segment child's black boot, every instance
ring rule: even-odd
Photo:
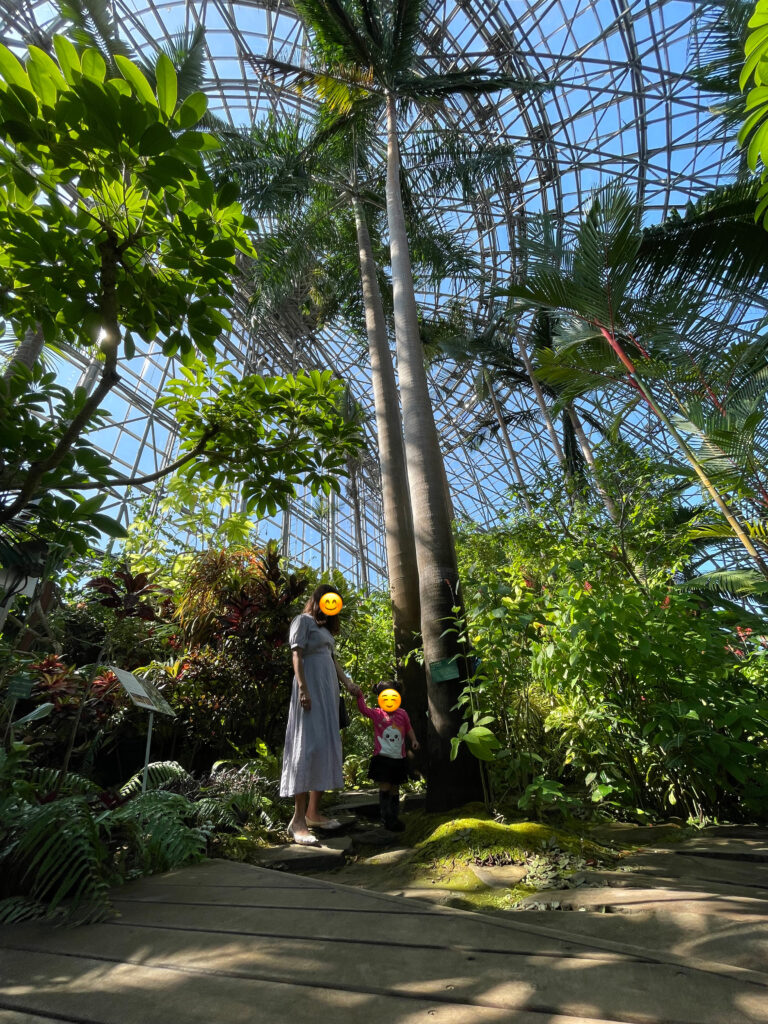
[[[389,790],[389,822],[387,826],[390,831],[399,832],[404,831],[405,827],[404,823],[399,818],[399,791]]]
[[[389,829],[389,805],[390,791],[380,790],[379,793],[380,819],[381,823],[385,828]]]

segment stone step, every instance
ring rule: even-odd
[[[331,870],[342,866],[345,861],[345,848],[342,844],[347,840],[347,847],[352,844],[347,837],[338,837],[318,846],[304,846],[293,843],[264,849],[251,855],[251,862],[261,867],[277,870],[298,872]]]
[[[341,815],[347,816],[351,814],[370,819],[378,819],[380,811],[378,790],[371,790],[367,791],[356,791],[339,794],[338,802],[329,807],[324,813],[337,818]],[[401,811],[406,812],[424,808],[426,797],[422,794],[410,793],[404,795],[401,799]]]

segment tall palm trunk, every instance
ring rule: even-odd
[[[522,333],[519,333],[517,338],[521,357],[549,435],[555,455],[561,467],[567,471],[566,459],[553,422],[545,401],[544,395],[533,368]]]
[[[616,506],[611,497],[606,490],[601,479],[592,450],[585,433],[580,417],[572,404],[568,403],[565,407],[574,429],[583,456],[590,470],[596,486],[610,519],[615,523],[619,522],[619,514]]]
[[[353,195],[352,201],[357,233],[362,290],[371,367],[381,473],[384,525],[395,639],[395,649],[399,678],[418,739],[424,745],[427,721],[426,685],[423,666],[412,659],[405,665],[405,658],[409,651],[418,645],[421,626],[419,588],[414,531],[397,386],[370,236],[363,206],[359,198]]]
[[[427,806],[431,809],[447,809],[482,797],[482,783],[479,763],[462,744],[458,758],[450,762],[451,740],[459,731],[462,713],[453,709],[468,677],[456,630],[456,622],[463,614],[451,520],[446,500],[443,463],[429,393],[420,334],[400,184],[400,158],[395,95],[387,94],[387,176],[386,193],[393,288],[395,331],[408,479],[412,503],[417,563],[419,573],[422,635],[427,676],[427,692],[429,712],[427,783]],[[433,677],[432,664],[451,660],[458,670],[458,678],[438,681]]]
[[[492,407],[498,423],[510,465],[511,465],[520,490],[522,500],[527,513],[532,515],[532,509],[519,462],[511,442],[504,420],[502,411],[494,390],[490,374],[484,368],[483,373]]]
[[[629,372],[630,377],[650,408],[667,429],[677,443],[703,485],[728,523],[734,534],[755,563],[759,571],[768,579],[768,564],[759,553],[736,513],[732,510],[715,485],[705,472],[700,461],[671,420],[661,408],[650,389],[637,372],[633,364],[612,332],[604,327],[600,327],[601,332],[622,363]]]

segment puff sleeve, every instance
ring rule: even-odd
[[[304,648],[307,643],[311,622],[310,616],[302,614],[292,620],[289,635],[289,644],[291,649]]]

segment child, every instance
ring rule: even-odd
[[[408,776],[405,741],[407,736],[413,750],[418,750],[419,745],[407,714],[400,706],[400,696],[393,681],[381,681],[372,688],[380,707],[368,708],[361,693],[357,696],[358,706],[362,714],[372,720],[374,728],[374,754],[369,763],[368,777],[379,784],[381,823],[390,831],[402,831],[405,827],[399,819],[399,786]]]

